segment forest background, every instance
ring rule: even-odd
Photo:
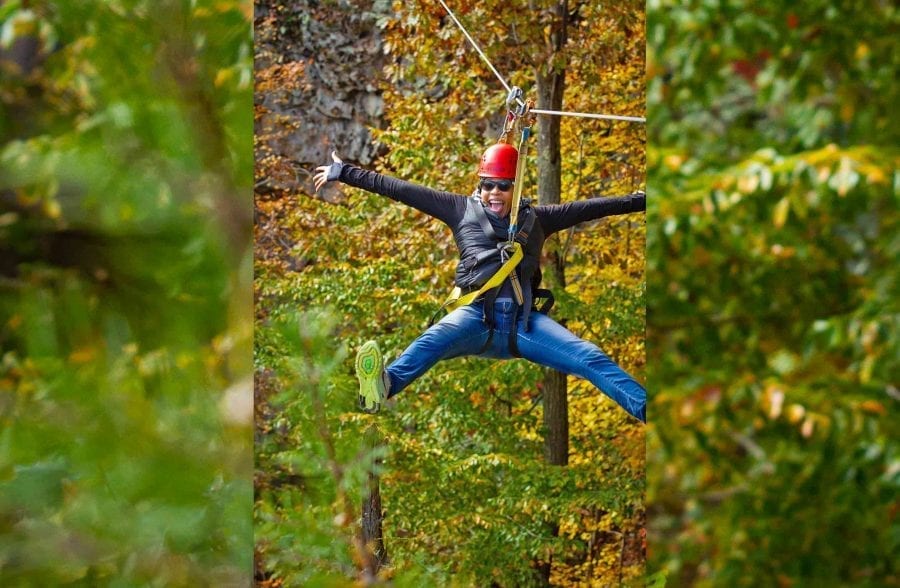
[[[363,341],[376,338],[390,359],[423,330],[452,285],[456,256],[451,233],[439,223],[383,197],[333,185],[315,194],[310,175],[315,167],[329,162],[332,148],[347,161],[425,185],[466,195],[473,192],[480,153],[499,138],[506,114],[506,92],[436,2],[261,3],[256,11],[256,275],[257,473],[256,477],[257,581],[265,585],[301,585],[356,576],[391,578],[400,585],[556,585],[641,583],[643,575],[644,428],[586,382],[569,378],[564,458],[554,462],[549,440],[554,423],[544,415],[550,374],[523,361],[455,360],[437,365],[375,417],[358,413],[352,355]],[[565,77],[557,89],[566,110],[642,116],[644,103],[644,3],[623,2],[613,9],[585,4],[541,3],[461,2],[454,6],[502,76],[540,100],[536,78]],[[586,224],[548,241],[544,275],[556,292],[555,318],[608,352],[623,368],[644,380],[644,214],[635,214]],[[559,131],[562,202],[629,193],[644,188],[645,130],[642,124],[565,118]],[[553,128],[541,117],[529,149],[524,196],[539,196],[537,173]],[[372,549],[352,542],[360,534]],[[377,478],[366,475],[375,463]]]
[[[0,345],[0,581],[8,586],[78,584],[246,585],[251,572],[249,395],[250,347],[249,187],[250,183],[250,11],[248,2],[36,2],[0,1]],[[897,131],[889,116],[897,98],[896,8],[889,2],[653,2],[647,4],[648,147],[649,185],[647,288],[649,409],[647,479],[648,572],[656,585],[897,586],[898,578],[897,330],[898,203]],[[313,548],[301,564],[262,553],[261,583],[310,565],[342,579],[355,575],[351,544],[337,542],[334,553],[299,525],[265,530],[287,554],[291,540]],[[616,538],[603,520],[586,537],[608,551],[587,574],[631,574],[638,562],[608,554]],[[422,556],[402,570],[397,581],[443,577]],[[346,513],[329,509],[335,493],[314,494],[323,512],[345,538]],[[366,465],[347,469],[344,488],[360,491]],[[279,181],[303,183],[302,167],[291,166]],[[336,373],[351,385],[347,360],[336,353]],[[576,557],[590,550],[564,536],[550,550],[573,544]],[[333,340],[327,321],[308,333]],[[475,61],[465,61],[485,84],[493,83]],[[472,59],[456,38],[454,59]],[[500,106],[483,101],[491,125]],[[471,467],[501,469],[498,463],[472,461]],[[568,480],[538,474],[565,490]],[[627,532],[626,553],[635,554],[635,538]],[[371,97],[364,103],[376,114],[383,105]],[[283,432],[292,425],[286,418],[271,423]]]
[[[0,393],[0,586],[247,586],[252,576],[251,204],[252,164],[252,36],[250,3],[204,0],[38,2],[0,0]]]

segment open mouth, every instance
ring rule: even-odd
[[[494,200],[492,199],[488,201],[489,207],[494,213],[500,213],[503,209],[505,203],[501,200]]]

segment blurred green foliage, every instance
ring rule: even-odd
[[[0,2],[0,433],[0,583],[5,586],[90,585],[247,585],[251,572],[251,408],[249,287],[251,144],[251,30],[248,5],[236,2],[125,1],[29,2]]]
[[[896,268],[900,265],[898,134],[891,113],[897,101],[898,56],[892,41],[900,19],[895,5],[881,2],[668,2],[648,2],[648,50],[651,196],[648,223],[648,371],[652,393],[648,439],[651,568],[667,574],[669,586],[893,586],[898,585],[900,452],[897,421],[900,325]]]

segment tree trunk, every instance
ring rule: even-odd
[[[550,369],[543,380],[543,397],[545,440],[545,459],[550,465],[565,466],[568,462],[569,445],[568,430],[567,383],[565,374]],[[537,96],[537,108],[549,110],[562,110],[563,96],[565,89],[565,66],[558,67],[560,54],[565,45],[567,36],[568,7],[566,0],[557,3],[544,62],[536,66]],[[560,118],[546,116],[541,119],[537,130],[538,172],[538,199],[541,204],[560,204],[561,186]],[[565,286],[565,267],[558,243],[554,243],[549,253],[550,262],[551,287],[561,288]],[[552,556],[545,561],[536,562],[538,579],[543,586],[551,586]],[[549,535],[554,536],[558,535],[559,526],[557,521],[546,521],[545,526]]]
[[[389,562],[382,529],[383,513],[380,491],[380,477],[375,473],[382,464],[382,460],[376,458],[372,462],[367,475],[367,493],[362,502],[361,515],[361,539],[366,551],[371,555],[372,575],[374,576]],[[374,425],[366,430],[366,437],[371,448],[375,448],[384,441]]]
[[[368,482],[367,486],[368,494],[363,500],[362,509],[362,540],[374,557],[375,567],[375,574],[388,562],[388,556],[384,541],[382,528],[383,514],[380,493],[380,480],[378,476],[370,472],[368,476]]]
[[[566,465],[568,461],[567,385],[565,376],[557,372],[549,372],[545,378],[543,392],[545,436],[545,457],[551,465]],[[536,76],[537,81],[538,109],[561,110],[565,84],[565,68],[557,68],[553,65],[566,42],[568,10],[566,1],[560,1],[556,7],[556,14],[549,41],[551,50],[545,62],[537,67]],[[560,129],[560,117],[545,117],[541,119],[537,134],[538,168],[538,196],[540,204],[556,204],[560,203],[561,183]],[[565,266],[557,244],[549,253],[552,268],[553,286],[560,288],[565,286]]]

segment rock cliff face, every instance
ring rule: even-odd
[[[344,159],[363,165],[370,165],[379,153],[379,148],[372,140],[368,128],[381,126],[384,103],[378,86],[386,59],[377,20],[391,14],[391,1],[364,2],[352,0],[316,1],[257,0],[255,18],[256,119],[255,123],[257,158],[269,155],[289,161],[296,172],[265,179],[269,189],[307,190],[311,185],[307,171],[330,161],[331,150],[336,148]],[[281,72],[262,84],[260,72]]]

